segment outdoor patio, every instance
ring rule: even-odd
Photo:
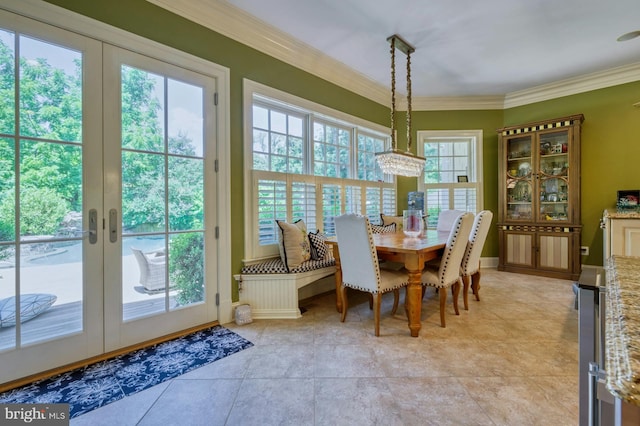
[[[82,267],[79,242],[76,246],[68,246],[64,249],[56,248],[24,258],[20,272],[21,294],[39,293],[55,295],[57,299],[51,307],[34,318],[21,324],[21,344],[28,344],[68,334],[79,332],[82,328]],[[122,291],[123,305],[123,319],[128,320],[163,312],[165,308],[164,292],[145,292],[140,283],[140,268],[131,250],[127,248],[122,251],[127,254],[122,257],[123,279]],[[0,266],[0,300],[14,296],[16,269],[13,261],[5,259]],[[0,350],[12,348],[15,344],[16,326],[0,327]],[[143,248],[147,252],[152,247],[157,248],[158,241],[137,241],[129,243]],[[175,295],[175,291],[170,291],[170,298]]]

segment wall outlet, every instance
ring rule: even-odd
[[[585,256],[589,255],[589,247],[587,246],[581,246],[580,251],[581,255]]]

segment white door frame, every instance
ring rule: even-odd
[[[217,315],[218,321],[224,324],[232,321],[231,228],[230,166],[230,106],[229,99],[230,73],[229,69],[206,60],[119,29],[48,3],[37,0],[0,0],[0,13],[13,12],[18,15],[9,15],[12,25],[26,25],[23,20],[27,17],[40,21],[41,25],[59,27],[54,30],[63,33],[65,29],[91,38],[91,43],[98,47],[90,49],[97,55],[101,54],[100,42],[104,41],[155,58],[161,58],[177,65],[216,78],[218,83],[217,92],[218,104],[215,129],[217,144],[217,164],[216,187],[217,199],[215,205],[217,216],[218,235],[217,244],[218,266],[216,272],[206,272],[215,276],[208,277],[218,283],[219,306],[215,305],[215,297],[211,298],[206,307],[209,312],[207,316]],[[40,362],[39,372],[69,363],[64,361],[69,355],[69,348],[74,346],[58,345],[55,349],[47,350],[47,357],[42,357],[42,351],[35,350],[27,354],[0,353],[0,359],[4,365],[9,365],[13,370],[10,376],[0,378],[3,382],[36,373],[36,371],[18,369],[18,366]],[[82,337],[74,337],[85,341],[87,347],[100,348],[74,353],[76,359],[85,359],[103,352],[103,335],[101,331]],[[97,108],[91,117],[85,117],[85,130],[88,131],[83,140],[94,140],[102,142],[101,124],[87,125],[101,120],[102,112]],[[99,302],[92,302],[85,310],[85,327],[89,327],[98,322],[102,323],[103,306],[101,298]],[[103,291],[102,280],[85,277],[85,285],[89,294]],[[96,90],[91,89],[84,94],[102,105],[101,84],[97,82]],[[95,204],[99,212],[98,222],[102,222],[102,200],[95,201],[86,197],[84,205]],[[85,172],[89,177],[102,172],[102,168],[85,166]],[[98,264],[90,264],[91,270],[102,276],[102,260]],[[103,258],[102,244],[96,244],[100,251],[99,259]],[[99,158],[101,154],[95,153],[92,158]],[[13,28],[10,24],[5,28]],[[101,76],[99,71],[95,76]]]
[[[220,284],[218,291],[220,302],[218,308],[214,305],[208,308],[218,310],[218,319],[221,325],[233,321],[232,310],[232,287],[233,279],[231,271],[231,226],[230,131],[230,69],[210,61],[142,37],[40,0],[0,0],[0,8],[26,16],[117,46],[174,64],[216,78],[218,82],[218,100],[216,133],[218,169],[217,176],[217,197],[219,234],[218,239],[219,255],[217,279]]]

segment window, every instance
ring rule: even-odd
[[[310,232],[320,229],[329,236],[335,235],[333,218],[345,213],[366,214],[374,223],[379,223],[380,213],[396,215],[396,194],[395,181],[382,173],[375,159],[375,153],[384,150],[389,141],[387,128],[363,120],[249,81],[245,79],[245,132],[246,136],[245,223],[245,257],[249,260],[278,255],[278,228],[275,220],[295,221],[302,218]]]
[[[351,167],[350,154],[351,150],[351,133],[349,129],[343,128],[321,121],[314,121],[313,126],[314,130],[313,135],[313,154],[314,174],[318,176],[323,176],[345,178],[350,177]]]
[[[363,180],[380,181],[384,181],[384,174],[377,164],[375,156],[375,152],[381,152],[385,150],[385,139],[364,133],[360,133],[358,136],[358,151],[357,162],[358,178]]]
[[[418,186],[419,191],[424,191],[424,211],[428,215],[427,224],[428,228],[435,228],[439,212],[448,209],[456,209],[475,213],[481,210],[482,206],[481,158],[482,146],[482,131],[418,131],[418,154],[426,158],[426,162],[423,177]]]
[[[304,125],[304,116],[292,112],[284,111],[258,103],[254,103],[253,108],[253,169],[258,170],[277,171],[301,174],[304,169],[304,153],[303,136],[305,132]]]

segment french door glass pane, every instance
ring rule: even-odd
[[[8,304],[15,300],[15,262],[14,262],[16,246],[13,244],[0,245],[0,300],[2,300],[2,308],[10,315],[15,316],[15,309],[10,309],[4,305]],[[4,350],[13,349],[16,345],[16,340],[17,336],[15,327],[7,327],[3,326],[0,330],[0,352]]]
[[[0,81],[0,93],[2,93],[2,107],[0,107],[0,133],[7,134],[15,134],[15,95],[15,80],[11,75],[14,70],[15,59],[15,34],[4,30],[0,29],[0,68],[4,77]],[[3,155],[0,160],[4,159]]]
[[[203,180],[204,174],[204,160],[196,158],[168,157],[169,169],[169,223],[171,231],[202,229],[204,221],[204,184]]]
[[[122,214],[123,252],[122,291],[123,321],[166,312],[181,306],[204,301],[204,143],[204,97],[202,88],[163,76],[124,65],[122,70]]]
[[[171,235],[170,240],[169,265],[169,273],[171,285],[176,289],[175,304],[171,304],[170,308],[175,308],[195,303],[203,302],[205,298],[204,275],[204,236],[203,232],[191,232]]]
[[[83,293],[82,254],[82,241],[70,241],[50,243],[44,242],[38,242],[22,244],[20,252],[21,261],[20,272],[21,310],[24,317],[21,324],[22,344],[28,344],[75,332],[79,332],[83,330],[82,315],[83,308],[81,297]],[[50,303],[54,305],[32,319],[28,317]]]
[[[168,111],[169,111],[168,131],[169,153],[176,154],[203,157],[204,135],[203,121],[204,123],[202,88],[167,78]]]
[[[124,236],[122,242],[123,321],[126,321],[166,311],[166,273],[167,269],[166,262],[165,239],[163,235],[141,235],[139,236]],[[175,297],[172,292],[169,298]]]
[[[82,214],[83,210],[82,121],[82,53],[29,37],[0,30],[0,68],[4,70],[0,82],[0,131],[6,136],[0,139],[0,310],[0,349],[10,349],[83,331],[83,297]],[[17,70],[14,59],[17,45],[21,54]],[[14,165],[17,154],[20,162],[19,176]],[[19,118],[19,134],[16,133],[16,117]],[[15,101],[16,85],[20,99]]]
[[[15,205],[14,201],[15,195],[15,150],[13,140],[5,138],[0,138],[0,266],[9,255],[10,250],[1,245],[3,243],[13,242],[15,239]]]
[[[20,134],[25,137],[39,137],[47,139],[75,141],[81,141],[82,129],[80,124],[82,119],[82,78],[80,65],[82,58],[81,53],[65,48],[24,36],[20,36],[20,108],[19,112],[20,120]]]
[[[132,234],[144,232],[161,232],[165,230],[165,156],[160,154],[122,151],[122,229],[124,234]]]
[[[124,65],[121,70],[122,90],[122,148],[129,149],[147,151],[164,152],[164,110],[164,79],[158,75]]]

